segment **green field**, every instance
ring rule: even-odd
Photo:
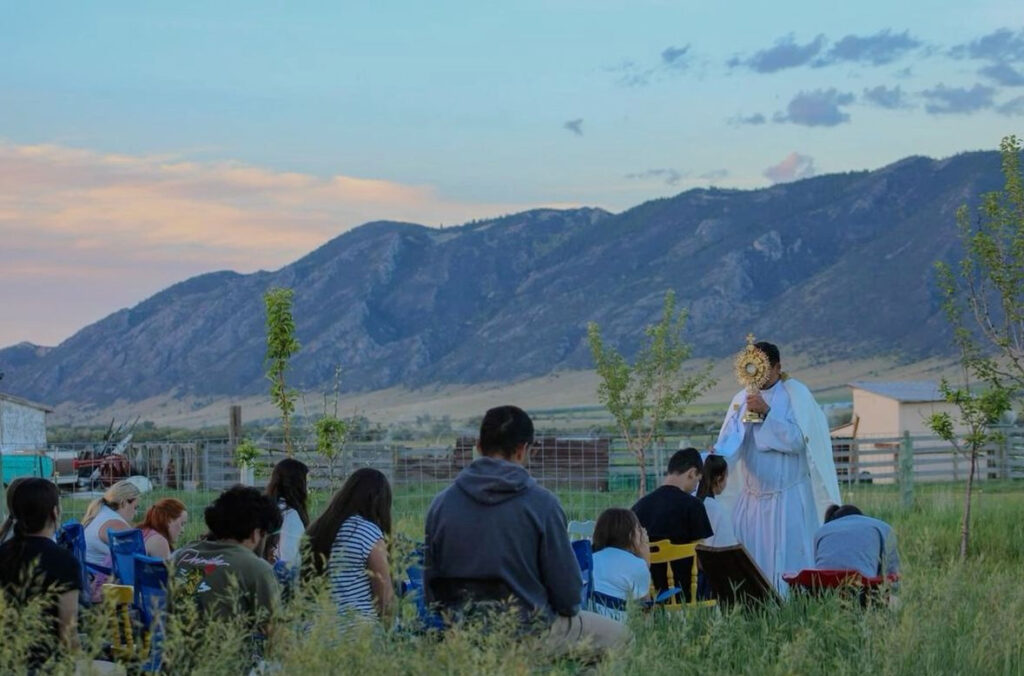
[[[957,560],[962,494],[961,485],[918,485],[913,510],[901,510],[894,486],[857,486],[843,497],[893,525],[898,535],[904,570],[899,609],[863,609],[842,599],[796,599],[782,606],[750,611],[702,611],[680,616],[636,615],[630,622],[636,638],[630,651],[614,655],[596,668],[597,673],[618,674],[690,673],[696,674],[1024,674],[1024,483],[984,482],[975,498],[971,555],[965,564]],[[571,659],[550,661],[531,640],[514,641],[498,632],[481,638],[459,631],[442,642],[400,630],[338,640],[334,635],[330,609],[321,596],[292,604],[291,619],[281,624],[272,661],[285,674],[316,673],[579,673],[585,666]],[[197,633],[189,620],[175,620],[169,630],[166,653],[174,672],[242,673],[244,660],[239,629],[224,625]],[[395,495],[396,526],[402,537],[395,550],[406,549],[411,539],[421,540],[423,513],[437,485]],[[593,518],[605,506],[631,504],[633,493],[562,494],[569,518]],[[179,494],[193,509],[188,535],[199,533],[202,506],[212,496],[202,493]],[[9,609],[0,615],[3,631],[0,646],[13,645],[23,627]],[[0,647],[0,671],[11,672],[10,647]],[[326,495],[315,495],[314,513],[322,507]],[[72,516],[74,502],[65,501],[66,516]],[[400,610],[407,619],[414,611],[407,605]]]

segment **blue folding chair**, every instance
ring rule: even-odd
[[[118,531],[108,530],[107,534],[111,555],[113,576],[124,585],[134,586],[134,562],[132,557],[137,554],[145,555],[145,546],[143,537],[140,529],[129,529]]]
[[[141,668],[144,673],[156,673],[160,671],[162,659],[162,643],[164,627],[164,617],[168,604],[168,570],[164,560],[136,553],[133,557],[134,595],[134,605],[138,612],[143,635],[143,645],[148,647],[148,655]]]
[[[90,580],[93,575],[100,574],[110,576],[111,570],[103,566],[88,563],[86,559],[86,544],[83,525],[73,520],[67,522],[60,527],[56,534],[56,543],[70,552],[79,563],[81,575],[82,591],[79,596],[80,604],[86,606],[92,604],[89,592],[91,588]]]
[[[300,569],[298,565],[284,561],[278,559],[273,566],[273,570],[281,590],[282,600],[287,601],[292,597],[295,591],[298,586]]]
[[[588,607],[593,589],[593,551],[591,541],[586,539],[572,541],[571,545],[580,568],[583,583],[581,593],[581,608],[587,608]]]
[[[422,545],[418,545],[413,552],[415,562],[406,568],[407,579],[402,581],[401,592],[402,597],[411,597],[416,606],[417,614],[421,627],[426,630],[444,630],[444,619],[438,614],[433,612],[426,604],[423,574],[423,564],[424,554]]]

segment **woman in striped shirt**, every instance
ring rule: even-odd
[[[361,619],[377,620],[388,616],[394,595],[388,562],[386,538],[390,536],[392,492],[385,475],[375,469],[363,468],[353,473],[332,499],[325,511],[308,529],[313,568],[317,574],[327,574],[332,598],[342,618],[341,626],[346,627]]]

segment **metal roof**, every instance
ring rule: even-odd
[[[49,413],[53,412],[53,408],[48,406],[17,397],[6,393],[0,392],[0,401],[7,401],[17,405],[33,408]]]
[[[848,384],[853,388],[861,389],[881,396],[903,402],[933,402],[945,400],[936,381],[856,381]]]

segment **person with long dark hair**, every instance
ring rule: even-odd
[[[282,561],[290,565],[296,564],[300,561],[299,552],[301,539],[309,523],[307,478],[309,470],[307,465],[293,458],[284,458],[275,465],[266,490],[266,495],[275,501],[282,513],[283,523],[273,552],[275,561]]]
[[[46,613],[51,619],[52,632],[37,636],[30,651],[29,666],[39,668],[57,646],[61,644],[73,649],[78,643],[76,629],[78,604],[82,585],[80,566],[72,554],[55,543],[53,539],[60,519],[59,490],[50,480],[39,478],[26,478],[15,487],[10,498],[11,514],[13,518],[13,537],[0,547],[0,585],[9,598],[19,605],[24,605],[34,598],[42,596],[47,597]]]
[[[394,599],[386,544],[392,529],[392,492],[386,477],[378,469],[362,468],[350,475],[341,489],[337,491],[324,512],[308,529],[312,570],[317,574],[327,573],[331,596],[341,616],[341,626],[345,628],[360,620],[377,620],[388,616]]]
[[[737,543],[732,523],[731,515],[724,505],[716,499],[726,488],[728,480],[728,463],[724,457],[711,453],[704,461],[703,472],[697,491],[697,498],[702,501],[714,534],[703,541],[705,545],[720,547],[733,545]]]

